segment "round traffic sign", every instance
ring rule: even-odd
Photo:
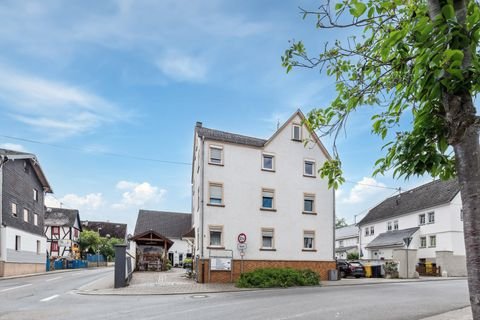
[[[247,239],[247,237],[245,233],[241,233],[237,236],[239,237],[237,238],[239,243],[245,243]]]

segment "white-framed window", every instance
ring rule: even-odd
[[[38,215],[36,212],[34,215],[34,225],[37,226],[38,226]]]
[[[25,222],[29,222],[29,210],[25,208],[23,210],[23,218]]]
[[[36,243],[36,253],[39,254],[41,253],[41,241],[37,240]]]
[[[315,161],[313,160],[304,160],[304,175],[307,176],[311,177],[315,177]]]
[[[21,251],[21,236],[17,235],[15,237],[15,250],[17,251]]]
[[[209,204],[214,205],[222,205],[223,203],[223,184],[219,183],[209,183]]]
[[[430,245],[428,246],[433,248],[436,247],[436,237],[434,234],[433,236],[429,236],[429,239]]]
[[[38,191],[37,189],[33,189],[33,200],[38,202]]]
[[[365,230],[365,236],[369,236],[369,227],[366,227]]]
[[[273,249],[274,247],[274,229],[272,228],[263,228],[261,229],[262,243],[262,249]]]
[[[315,248],[315,231],[306,230],[303,234],[303,249],[306,250],[314,250]]]
[[[345,241],[341,240],[339,242],[339,247],[344,247],[344,242]]]
[[[223,246],[223,226],[209,226],[209,245],[213,247],[219,247]]]
[[[393,227],[394,230],[398,230],[399,228],[399,221],[398,220],[394,220]]]
[[[433,212],[429,212],[428,215],[428,223],[435,223],[435,212],[431,211]]]
[[[293,124],[292,127],[292,140],[297,141],[301,141],[302,139],[302,130],[301,125],[297,124]]]
[[[304,212],[311,213],[315,212],[315,194],[304,194]]]
[[[425,237],[420,237],[420,248],[425,248],[427,245],[427,238]]]
[[[262,156],[262,169],[265,170],[270,171],[274,171],[275,169],[275,159],[274,155],[265,153],[263,153]]]
[[[419,225],[424,225],[426,222],[426,215],[424,214],[420,214],[419,217]]]
[[[275,190],[273,189],[269,189],[263,188],[262,191],[262,204],[261,208],[264,209],[274,209],[275,207],[275,203],[274,199],[275,195]]]
[[[371,226],[370,229],[370,235],[374,235],[375,234],[374,227],[375,226]]]
[[[18,216],[17,205],[16,203],[12,202],[11,205],[11,211],[12,215],[16,217]]]
[[[223,165],[223,147],[221,146],[214,145],[210,145],[209,150],[210,154],[209,155],[209,162],[210,164]]]
[[[387,231],[391,231],[392,229],[392,223],[393,222],[389,221],[387,223]]]

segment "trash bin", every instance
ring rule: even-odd
[[[365,271],[365,277],[367,278],[371,278],[372,276],[372,266],[371,268],[370,264],[366,264],[364,265]]]
[[[338,270],[334,269],[330,270],[328,270],[328,280],[331,281],[337,281],[338,279]]]
[[[381,265],[377,265],[379,266],[372,266],[371,269],[371,273],[373,274],[371,274],[373,278],[381,278],[381,267],[382,269]]]

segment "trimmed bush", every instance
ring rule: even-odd
[[[242,288],[265,288],[280,287],[305,286],[310,286],[319,285],[320,281],[318,274],[313,271],[308,269],[302,270],[298,270],[290,268],[265,268],[263,269],[258,269],[251,272],[243,273],[237,281],[235,286]]]

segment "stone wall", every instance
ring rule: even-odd
[[[436,251],[436,264],[441,267],[442,274],[446,271],[446,276],[453,277],[460,277],[467,276],[466,261],[466,256],[461,256],[453,255],[453,251]]]
[[[37,273],[46,272],[46,267],[45,263],[40,264],[30,263],[11,263],[0,261],[0,277],[4,277],[20,275]]]
[[[336,265],[335,261],[297,261],[275,260],[243,260],[243,272],[249,272],[261,268],[287,268],[287,267],[295,269],[310,269],[318,273],[322,281],[328,279],[328,270],[336,269]],[[226,283],[235,281],[239,278],[242,271],[242,264],[241,260],[233,260],[232,264],[233,274],[233,280],[231,271],[209,271],[209,259],[198,260],[198,282],[204,283],[208,282],[217,283]]]

